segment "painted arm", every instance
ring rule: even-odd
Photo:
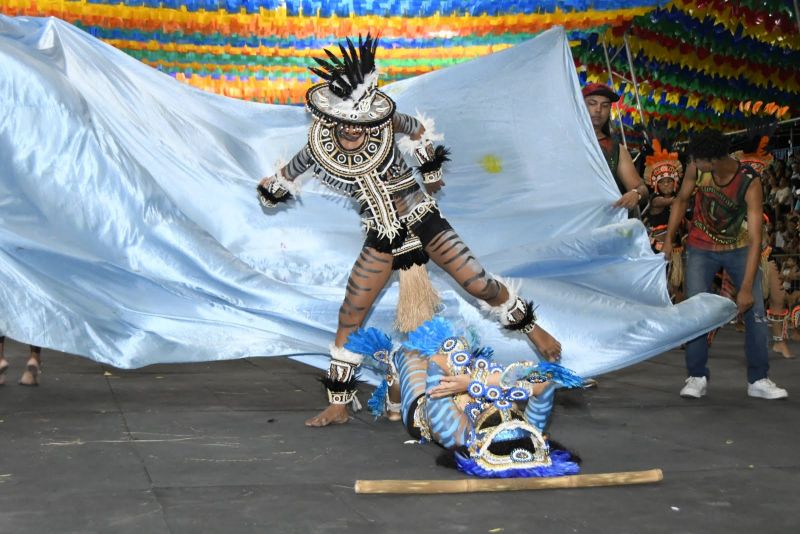
[[[448,396],[437,398],[433,398],[429,396],[426,405],[426,415],[431,433],[433,439],[442,446],[448,449],[452,449],[467,445],[472,425],[468,417],[457,405],[453,396]],[[450,374],[445,370],[446,366],[442,367],[435,359],[431,358],[428,365],[426,384],[428,391],[439,384],[444,377]]]
[[[425,128],[421,121],[404,113],[395,112],[392,119],[392,125],[395,132],[407,135],[413,140],[419,140],[425,131]]]
[[[469,384],[472,377],[468,374],[460,374],[458,375],[450,375],[442,377],[440,383],[429,390],[428,393],[431,398],[441,398],[460,394],[467,393]],[[500,386],[500,374],[492,374],[486,380],[487,385]]]
[[[282,167],[273,175],[263,178],[259,183],[257,188],[260,202],[264,207],[273,208],[279,204],[287,201],[298,194],[299,190],[294,181],[309,168],[313,163],[309,147],[306,144],[287,164]]]
[[[442,144],[434,147],[433,142],[443,140],[443,135],[435,133],[435,121],[420,115],[416,118],[397,112],[393,117],[393,126],[396,132],[408,135],[408,139],[398,140],[398,146],[403,152],[412,154],[420,164],[418,170],[422,176],[424,185],[429,195],[437,192],[445,185],[442,179],[442,165],[449,160],[449,152]]]

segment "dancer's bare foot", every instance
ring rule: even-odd
[[[773,344],[772,350],[782,355],[785,359],[790,359],[795,357],[791,352],[788,345],[785,341],[778,341]]]
[[[540,353],[544,357],[551,362],[559,361],[561,357],[561,344],[544,329],[536,325],[532,332],[528,334],[529,338]]]
[[[35,357],[31,356],[26,365],[26,369],[20,379],[18,384],[25,386],[39,386],[38,377],[40,373],[40,368],[39,361]]]
[[[305,421],[305,425],[311,427],[322,427],[334,424],[346,424],[349,420],[349,416],[346,405],[342,404],[331,404],[317,415]]]

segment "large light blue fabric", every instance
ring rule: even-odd
[[[0,167],[0,330],[18,340],[81,355],[125,369],[160,362],[189,362],[265,355],[325,353],[333,337],[346,279],[362,240],[357,213],[349,201],[328,193],[309,177],[299,200],[266,216],[255,199],[255,183],[304,145],[309,116],[298,107],[262,105],[224,98],[183,85],[58,19],[0,18]],[[651,253],[643,227],[610,206],[618,195],[585,112],[564,31],[556,28],[523,45],[461,65],[386,87],[402,111],[413,114],[418,110],[434,118],[453,154],[440,204],[444,214],[491,272],[522,280],[522,293],[536,300],[541,324],[563,343],[564,364],[585,377],[610,371],[659,353],[727,321],[736,313],[730,300],[703,294],[677,306],[669,304],[662,257]],[[503,361],[532,358],[528,342],[502,331],[435,266],[431,276],[443,295],[444,316],[473,328]],[[398,283],[392,282],[367,323],[390,332]]]

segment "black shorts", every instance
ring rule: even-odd
[[[453,228],[442,216],[437,208],[427,214],[417,223],[410,225],[411,231],[418,236],[424,249],[439,233]],[[405,240],[408,234],[409,226],[403,225],[399,233],[394,239],[380,238],[377,231],[373,230],[368,230],[363,246],[375,249],[379,252],[387,254],[400,247]]]
[[[438,209],[434,209],[415,225],[411,225],[411,230],[419,237],[424,249],[438,234],[444,231],[452,229],[451,225],[441,215]]]

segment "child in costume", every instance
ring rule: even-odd
[[[675,198],[683,170],[677,154],[664,149],[658,139],[653,139],[653,146],[654,153],[646,157],[645,163],[644,178],[653,192],[649,209],[646,214],[644,222],[648,229],[651,245],[654,252],[661,252],[667,232],[667,228],[670,215],[670,208]],[[673,251],[673,255],[669,273],[670,293],[676,301],[681,300],[682,284],[682,267],[680,238],[676,236]]]
[[[313,117],[306,145],[284,166],[273,175],[262,180],[257,188],[264,207],[273,207],[299,193],[294,180],[309,170],[326,185],[358,200],[366,237],[362,250],[351,272],[339,317],[335,341],[331,346],[331,363],[325,382],[330,405],[322,412],[305,423],[310,426],[324,426],[348,421],[346,405],[354,401],[356,390],[356,371],[364,357],[343,347],[349,334],[358,329],[394,270],[401,269],[401,293],[405,274],[416,271],[418,281],[421,266],[431,259],[458,282],[465,291],[488,304],[505,328],[526,334],[544,358],[558,359],[561,349],[560,344],[537,324],[532,302],[524,300],[499,279],[486,271],[441,214],[432,194],[442,187],[442,164],[448,160],[448,151],[441,145],[434,148],[433,141],[443,139],[424,117],[414,118],[396,111],[393,100],[377,88],[378,74],[374,59],[378,42],[368,34],[366,39],[339,45],[340,57],[325,48],[326,59],[314,58],[320,67],[310,69],[326,81],[310,87],[306,95],[306,104]],[[434,315],[436,304],[422,290],[409,305],[421,314],[406,322],[407,331]],[[424,189],[418,183],[413,169],[406,164],[401,150],[416,158]]]
[[[386,370],[387,376],[368,403],[376,417],[384,413],[388,389],[399,389],[403,423],[411,436],[423,442],[435,442],[451,453],[456,468],[468,474],[481,477],[524,477],[577,474],[579,459],[551,442],[543,434],[552,409],[555,386],[580,387],[583,379],[559,365],[543,362],[520,361],[504,367],[492,360],[492,350],[469,341],[446,320],[437,317],[410,333],[406,342],[395,351],[390,337],[373,328],[361,329],[351,334],[345,346],[350,351],[374,358]]]
[[[645,159],[645,167],[644,178],[653,192],[650,202],[650,206],[646,218],[647,227],[654,229],[665,229],[669,219],[670,207],[675,197],[683,170],[682,165],[678,158],[678,154],[662,148],[659,139],[653,139],[653,153]],[[661,247],[657,246],[659,252]]]

